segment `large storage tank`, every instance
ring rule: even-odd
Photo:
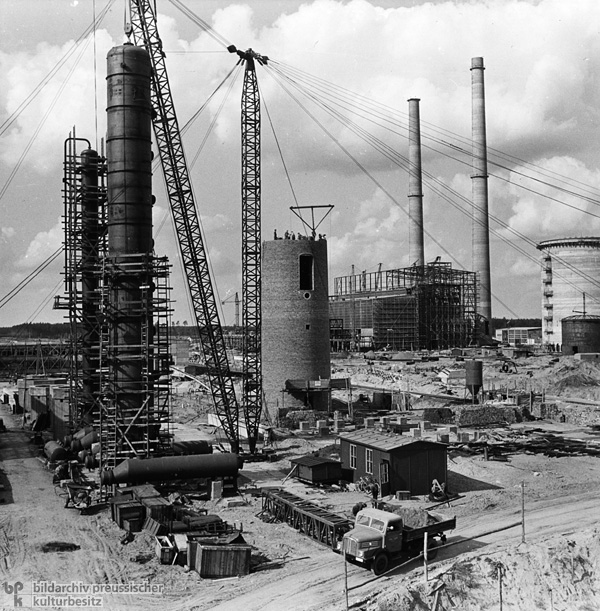
[[[327,385],[318,383],[323,379],[330,380],[329,310],[328,297],[327,243],[325,239],[280,239],[263,243],[262,259],[262,359],[263,387],[267,409],[271,416],[275,416],[278,408],[299,409],[303,408],[326,409],[328,405]]]
[[[586,314],[594,316],[600,315],[600,237],[581,237],[549,240],[538,244],[537,248],[543,252],[542,261],[542,340],[544,344],[563,345],[562,320],[576,313],[583,313],[585,293]]]
[[[562,353],[565,355],[571,355],[579,353],[600,353],[600,316],[580,316],[570,316],[562,319]]]

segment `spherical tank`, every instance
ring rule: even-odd
[[[305,408],[328,409],[328,392],[319,390],[319,380],[330,378],[329,308],[328,295],[327,241],[323,239],[313,240],[280,239],[263,243],[262,257],[262,358],[263,388],[268,411],[273,416],[278,408],[300,409]],[[303,381],[294,389],[284,392],[288,380]]]
[[[563,355],[571,355],[579,353],[600,353],[600,316],[571,316],[562,319],[562,351]]]
[[[544,253],[542,260],[542,306],[543,342],[547,344],[563,344],[561,319],[572,316],[574,312],[583,314],[585,301],[585,314],[600,315],[600,252],[600,237],[581,237],[550,240],[539,243],[536,247]]]

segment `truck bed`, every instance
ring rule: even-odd
[[[453,530],[456,526],[456,517],[442,519],[432,524],[417,528],[412,528],[408,526],[403,526],[403,539],[406,541],[410,541],[415,539],[424,538],[425,533],[432,534],[440,534],[448,530]]]

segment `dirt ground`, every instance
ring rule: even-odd
[[[293,435],[276,443],[277,462],[245,464],[240,480],[242,506],[228,507],[227,501],[193,501],[231,523],[242,524],[244,538],[253,547],[252,570],[249,576],[224,579],[201,579],[197,573],[178,566],[160,565],[154,553],[154,538],[140,532],[129,545],[119,543],[124,533],[111,520],[109,510],[101,507],[87,516],[74,509],[65,509],[63,500],[55,494],[51,472],[47,470],[18,419],[2,404],[0,414],[8,430],[0,435],[0,469],[4,490],[0,495],[0,609],[53,607],[51,600],[41,592],[35,600],[32,589],[77,583],[103,588],[93,595],[77,594],[86,604],[78,608],[243,611],[330,610],[359,609],[385,611],[461,609],[466,611],[499,609],[568,611],[600,609],[600,461],[598,456],[583,454],[550,457],[538,452],[515,451],[504,460],[488,460],[455,446],[449,450],[449,488],[459,498],[437,509],[457,517],[457,527],[429,567],[426,581],[422,563],[416,559],[379,577],[353,564],[344,565],[343,558],[284,524],[271,524],[260,521],[261,498],[242,491],[265,486],[281,486],[334,512],[349,515],[355,503],[369,499],[361,492],[314,488],[290,478],[282,484],[290,469],[290,459],[335,444],[335,437],[321,438],[313,434]],[[550,357],[528,359],[516,374],[502,374],[495,363],[484,368],[485,378],[500,386],[528,389],[592,401],[600,398],[600,371],[596,366],[566,358],[552,364]],[[426,392],[442,392],[434,376],[446,363],[371,366],[359,361],[335,363],[339,373],[351,375],[354,383],[403,389],[407,383]],[[494,435],[532,434],[532,430],[555,434],[559,439],[585,440],[589,447],[600,447],[598,425],[536,420],[489,428]],[[431,506],[431,502],[423,497],[403,502],[407,506]],[[600,407],[589,406],[592,416],[600,426]],[[199,419],[179,417],[190,427]],[[525,527],[520,524],[524,497]],[[68,601],[53,608],[70,608]],[[134,585],[146,590],[131,593]],[[211,434],[205,426],[201,434]]]

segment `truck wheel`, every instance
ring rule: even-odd
[[[388,555],[384,552],[377,555],[374,559],[372,565],[372,570],[375,575],[380,575],[386,572],[388,568],[389,564],[389,559]]]

